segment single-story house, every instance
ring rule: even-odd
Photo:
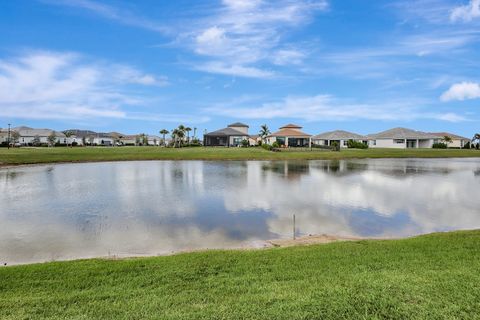
[[[115,138],[113,137],[108,133],[97,133],[93,138],[93,145],[100,146],[113,146],[115,142]]]
[[[56,143],[65,144],[69,144],[72,142],[72,138],[67,138],[63,132],[51,130],[52,129],[36,129],[24,126],[19,127],[11,128],[10,138],[12,143],[14,142],[12,136],[13,132],[17,132],[19,134],[19,138],[17,142],[21,145],[26,146],[31,146],[36,143],[43,144],[48,144],[49,140],[48,139],[53,132],[56,138]]]
[[[8,139],[8,129],[6,130],[0,129],[0,144],[7,143]]]
[[[410,129],[406,128],[402,128],[398,127],[375,134],[367,135],[369,147],[374,148],[431,148],[434,143],[438,138],[438,137],[430,133],[423,132]]]
[[[439,142],[444,143],[450,148],[463,148],[467,143],[471,141],[469,138],[464,137],[454,134],[446,132],[435,132],[437,133],[430,133],[438,137],[438,139],[435,143]],[[449,143],[447,143],[443,140],[446,136],[450,137],[452,141]]]
[[[309,147],[311,142],[311,135],[301,131],[302,127],[294,124],[288,124],[279,128],[280,130],[271,134],[266,137],[266,143],[271,145],[276,141],[280,146],[291,147]]]
[[[337,130],[333,131],[326,132],[316,135],[311,138],[314,145],[318,145],[331,146],[333,142],[338,143],[341,148],[347,148],[347,144],[349,140],[351,140],[367,144],[368,140],[366,136],[364,136],[354,133],[342,130]]]
[[[243,139],[248,141],[249,137],[248,132],[249,126],[239,122],[237,122],[229,125],[225,128],[204,134],[204,146],[224,146],[228,147],[233,146],[241,146]]]

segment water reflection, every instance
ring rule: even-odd
[[[0,170],[0,262],[17,263],[110,255],[149,255],[189,249],[235,247],[260,240],[290,236],[292,227],[292,215],[296,213],[298,230],[305,235],[323,233],[350,236],[400,237],[436,231],[480,227],[480,199],[478,199],[480,163],[477,159],[402,160],[300,161],[260,162],[255,161],[223,162],[189,161],[98,163],[13,168]]]

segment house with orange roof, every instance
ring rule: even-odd
[[[289,147],[309,147],[311,144],[311,135],[307,133],[301,131],[302,127],[294,124],[288,124],[279,128],[279,131],[273,133],[267,136],[266,139],[267,144],[272,144],[276,141],[280,146]]]

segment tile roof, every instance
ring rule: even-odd
[[[376,134],[373,134],[366,136],[370,139],[434,139],[439,138],[432,134],[424,132],[412,130],[413,129],[404,128],[398,127],[400,128],[395,128],[384,131]]]
[[[229,127],[222,129],[205,134],[205,136],[248,136],[248,134],[244,134],[246,133],[234,129]]]
[[[462,140],[471,140],[468,138],[464,137],[454,134],[446,132],[438,132],[434,133],[429,133],[436,136],[439,138],[442,138],[446,136],[448,136],[453,139]]]
[[[228,127],[245,127],[249,128],[249,126],[243,123],[239,122],[234,122],[236,123],[229,124]]]
[[[312,137],[312,139],[325,140],[339,140],[360,139],[366,139],[366,137],[358,134],[342,130],[334,130],[336,131],[332,131],[321,133]]]
[[[293,129],[282,127],[280,130],[268,136],[271,137],[310,137],[312,136],[308,134],[301,131],[297,129]]]
[[[289,128],[295,128],[300,129],[303,127],[301,126],[300,126],[293,124],[290,123],[290,124],[285,125],[281,127],[280,128],[280,129]]]

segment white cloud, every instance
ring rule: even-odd
[[[480,98],[480,84],[472,82],[463,82],[454,84],[446,91],[441,95],[440,99],[445,102],[454,100],[458,100],[463,101],[463,100]]]
[[[406,121],[411,121],[419,119],[432,119],[453,122],[465,121],[466,117],[452,113],[438,113],[425,111],[411,103],[397,102],[399,103],[353,103],[341,100],[329,95],[322,94],[322,95],[299,97],[287,97],[281,101],[266,103],[251,107],[237,106],[232,107],[230,103],[226,104],[222,104],[206,109],[208,111],[220,115],[232,117],[237,117],[240,113],[244,119],[271,119],[275,118],[296,119],[300,119],[306,121],[334,121],[357,120]],[[252,105],[251,101],[247,104]]]
[[[116,21],[122,24],[141,28],[166,34],[170,32],[169,28],[152,20],[136,15],[129,11],[121,9],[91,0],[40,0],[46,3],[54,5],[59,5],[83,9],[93,13],[104,18]]]
[[[462,20],[460,21],[468,22],[476,18],[480,18],[480,0],[470,0],[470,2],[466,5],[462,5],[455,8],[451,11],[450,20],[454,22],[458,21]]]
[[[129,93],[132,83],[139,91],[141,86],[157,86],[165,84],[166,79],[142,72],[131,66],[92,61],[78,54],[73,53],[43,52],[30,53],[8,60],[0,60],[0,116],[27,119],[62,119],[77,120],[99,118],[138,119],[157,121],[177,121],[182,115],[162,115],[142,113],[138,110],[149,101],[145,97]],[[204,117],[198,121],[205,121]],[[137,111],[132,112],[132,108]]]
[[[224,0],[222,8],[211,15],[193,24],[195,29],[189,30],[179,37],[183,39],[179,43],[189,42],[194,52],[199,55],[215,59],[204,64],[198,62],[196,69],[216,73],[234,75],[245,77],[257,77],[262,78],[271,77],[272,72],[261,70],[263,64],[273,64],[278,65],[299,64],[307,54],[299,48],[295,48],[294,44],[289,44],[290,49],[284,49],[284,35],[286,31],[309,22],[314,13],[327,8],[326,0],[314,1],[301,0],[297,1],[284,0],[276,1],[269,1],[251,0],[247,1],[233,0]],[[212,68],[212,65],[217,66],[221,64],[222,68]]]

